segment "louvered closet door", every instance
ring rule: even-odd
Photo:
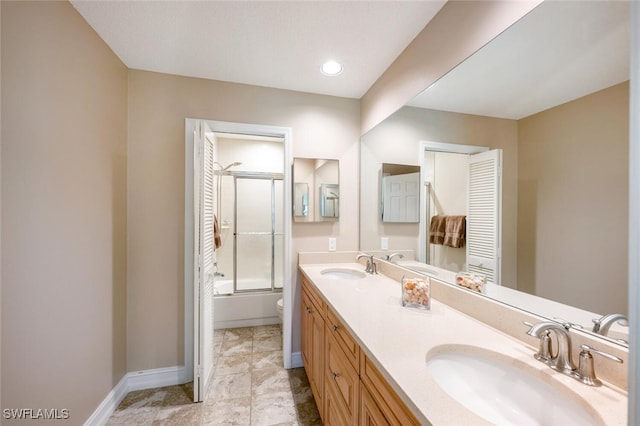
[[[194,304],[194,402],[203,401],[213,372],[214,361],[213,296],[214,248],[214,147],[214,136],[203,121],[201,122],[195,138],[194,175],[195,183],[194,187],[197,211],[195,240],[196,244],[196,259],[198,263],[195,273],[197,280],[194,284],[195,291]]]
[[[501,257],[501,186],[502,150],[492,150],[469,156],[469,185],[467,215],[467,268],[469,272],[485,274],[489,282],[500,284]]]

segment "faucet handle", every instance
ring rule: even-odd
[[[539,347],[538,352],[534,354],[534,358],[538,360],[547,364],[554,358],[552,354],[552,347],[550,334],[550,330],[545,330],[540,338]],[[523,324],[531,328],[535,325],[528,321],[522,321]]]
[[[575,378],[587,385],[594,386],[600,386],[603,382],[596,378],[592,352],[593,352],[605,358],[619,363],[623,363],[622,359],[613,355],[599,350],[585,344],[581,344],[581,350],[579,357],[579,365],[577,370],[575,373]]]

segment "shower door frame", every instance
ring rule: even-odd
[[[229,175],[233,177],[234,199],[233,215],[234,219],[234,224],[233,235],[234,239],[233,258],[233,294],[240,294],[281,291],[283,289],[276,289],[275,284],[275,239],[276,235],[282,235],[284,239],[284,232],[280,233],[276,233],[276,226],[275,222],[276,218],[276,200],[275,181],[282,181],[283,189],[283,197],[285,189],[283,173],[256,172],[236,171],[229,171],[220,173],[222,175]],[[239,290],[237,286],[238,274],[237,276],[238,262],[238,235],[271,235],[271,259],[270,288],[259,289]],[[237,179],[267,180],[271,182],[271,232],[238,232],[238,194]],[[284,211],[283,213],[283,229],[284,227]]]

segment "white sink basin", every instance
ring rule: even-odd
[[[536,370],[524,363],[494,352],[471,346],[459,345],[447,345],[431,350],[427,356],[427,366],[436,383],[450,396],[471,411],[496,425],[599,425],[604,423],[589,404],[563,385],[553,385],[550,379],[543,376]],[[576,386],[582,385],[576,382]]]
[[[329,268],[321,271],[321,275],[326,278],[334,279],[339,280],[357,280],[362,279],[366,277],[366,273],[362,271],[354,269],[346,268]]]

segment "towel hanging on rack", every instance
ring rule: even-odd
[[[429,231],[429,243],[433,244],[442,245],[444,241],[445,235],[445,228],[446,216],[438,215],[434,215],[431,219]]]
[[[445,232],[443,244],[445,246],[456,248],[460,248],[464,247],[466,238],[466,216],[462,215],[463,216],[446,216],[445,225]]]
[[[214,215],[214,243],[215,249],[216,249],[220,248],[222,244],[220,232],[220,228],[218,222],[217,215]]]

